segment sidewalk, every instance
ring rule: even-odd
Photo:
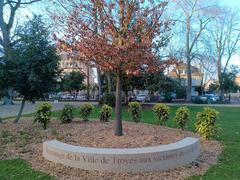
[[[16,104],[12,105],[4,105],[0,104],[0,117],[4,118],[9,117],[16,116],[18,114],[21,104],[21,102],[13,102]],[[52,102],[48,102],[51,103],[53,107],[53,111],[60,110],[64,107],[64,104],[70,104],[74,106],[79,106],[84,103],[87,103],[85,102],[60,102],[55,104]],[[41,102],[35,102],[37,103],[33,104],[29,102],[28,101],[25,105],[23,112],[23,114],[29,114],[35,112],[35,110],[36,106]],[[98,104],[95,102],[90,102],[90,103],[94,104]]]

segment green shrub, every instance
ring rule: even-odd
[[[112,110],[112,106],[111,108],[110,106],[105,104],[106,105],[103,105],[100,111],[100,121],[104,122],[108,122],[110,118]]]
[[[84,121],[88,121],[88,117],[89,117],[91,113],[94,108],[95,107],[91,104],[87,103],[85,105],[84,103],[81,107],[80,105],[80,114]]]
[[[68,104],[66,104],[61,112],[60,119],[62,123],[70,123],[73,119],[74,118],[73,113],[73,106]]]
[[[43,128],[46,129],[51,117],[51,111],[52,107],[51,104],[47,103],[42,103],[38,105],[37,110],[36,112],[34,121],[39,123],[42,124]]]
[[[3,120],[0,116],[0,124],[3,123]]]
[[[215,123],[217,119],[219,112],[212,108],[203,108],[205,109],[201,112],[199,112],[197,113],[195,127],[197,132],[203,137],[207,139],[208,139],[216,135],[218,131],[218,129]]]
[[[100,104],[102,105],[106,104],[112,107],[116,106],[115,105],[115,95],[109,93],[105,93],[107,94],[104,94],[100,100]]]
[[[129,110],[127,111],[131,112],[132,118],[133,121],[137,123],[138,122],[140,121],[141,113],[141,106],[139,102],[130,102],[129,105]]]
[[[183,131],[186,126],[187,121],[189,121],[190,117],[190,112],[188,108],[186,107],[181,107],[177,109],[175,116],[175,121],[178,126],[179,126]]]
[[[154,113],[156,118],[157,118],[158,122],[158,124],[163,125],[165,125],[167,120],[169,119],[170,108],[167,106],[163,104],[159,103],[157,104],[155,104],[153,108]]]

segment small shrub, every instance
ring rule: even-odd
[[[157,103],[159,104],[155,104],[153,108],[154,113],[158,121],[158,124],[163,125],[165,125],[167,120],[169,119],[170,108],[167,106],[163,104]]]
[[[62,123],[70,123],[73,119],[73,106],[68,104],[66,104],[61,112],[60,119]]]
[[[129,105],[129,112],[131,112],[132,118],[133,121],[137,123],[138,122],[140,121],[141,113],[141,106],[139,102],[130,102]]]
[[[219,112],[212,108],[203,108],[205,109],[201,112],[199,112],[197,113],[195,127],[197,132],[203,137],[207,139],[209,139],[217,134],[218,130],[218,129],[215,123],[217,119]]]
[[[41,103],[43,104],[39,104],[37,108],[37,112],[36,112],[34,121],[39,123],[43,125],[41,126],[45,129],[47,128],[47,124],[49,123],[51,116],[51,111],[52,107],[51,104],[47,103]]]
[[[89,117],[91,113],[94,108],[95,107],[91,104],[87,103],[85,105],[84,103],[81,107],[80,105],[80,114],[84,121],[88,121],[88,117]]]
[[[190,117],[190,112],[188,108],[186,107],[181,107],[177,109],[175,116],[175,121],[178,126],[179,126],[183,131],[186,126],[187,121],[189,121]]]
[[[112,110],[112,106],[111,108],[110,106],[105,104],[106,105],[103,105],[101,110],[100,111],[100,121],[104,122],[108,122],[110,119],[111,114]]]
[[[104,105],[105,104],[110,106],[113,107],[115,106],[115,95],[108,93],[107,93],[103,95],[100,101],[100,105]]]

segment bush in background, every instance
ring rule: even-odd
[[[155,104],[153,108],[154,113],[156,118],[157,118],[158,122],[158,124],[163,125],[165,125],[167,121],[169,118],[170,108],[167,106],[163,104],[159,103],[157,104]]]
[[[141,113],[141,106],[139,102],[130,102],[129,105],[129,109],[127,110],[131,113],[132,117],[132,120],[137,123],[138,122],[140,121]]]
[[[100,121],[103,122],[109,122],[111,116],[112,108],[111,106],[104,104],[101,109],[100,112]]]
[[[73,113],[73,106],[68,104],[66,104],[61,112],[60,117],[61,122],[64,123],[70,123],[73,119],[74,118]]]
[[[115,95],[109,93],[105,93],[107,94],[104,94],[100,100],[99,104],[100,102],[100,105],[104,105],[104,104],[108,105],[112,107],[115,107]]]
[[[0,123],[3,123],[3,120],[0,116]]]
[[[197,113],[195,127],[197,132],[203,137],[207,139],[209,139],[217,134],[218,130],[218,129],[215,123],[217,119],[219,112],[212,108],[203,108],[205,109],[201,112],[199,112]]]
[[[51,113],[52,105],[48,103],[42,103],[37,106],[37,110],[36,112],[34,121],[40,123],[44,129],[46,129],[51,117]]]
[[[91,104],[88,103],[84,104],[81,106],[80,107],[80,115],[83,119],[84,121],[88,121],[88,117],[89,117],[91,113],[94,108],[95,107]]]
[[[188,122],[190,118],[190,112],[188,108],[186,107],[181,107],[177,109],[175,116],[175,121],[178,126],[183,130],[185,129],[187,121]]]
[[[199,96],[195,96],[191,98],[192,103],[197,104],[203,104],[208,102],[204,102]]]

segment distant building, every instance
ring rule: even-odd
[[[238,86],[240,86],[240,75],[237,75],[235,81]]]
[[[182,84],[182,85],[187,86],[187,64],[185,63],[181,63],[177,65],[171,68],[172,69],[168,71],[167,76],[168,76],[175,79],[180,79]],[[202,74],[200,69],[194,66],[191,67],[192,81],[192,95],[197,95],[196,92],[196,87],[197,87],[201,86],[201,82],[203,78],[203,74]]]
[[[76,60],[75,61],[72,57],[68,56],[68,53],[66,52],[63,52],[59,53],[61,58],[60,63],[60,68],[62,71],[62,75],[69,73],[73,71],[77,71],[81,72],[86,76],[88,75],[87,70],[89,70],[89,79],[90,85],[94,85],[94,81],[95,77],[93,69],[91,67],[87,67],[83,62]],[[87,78],[85,78],[84,83],[87,84]]]

